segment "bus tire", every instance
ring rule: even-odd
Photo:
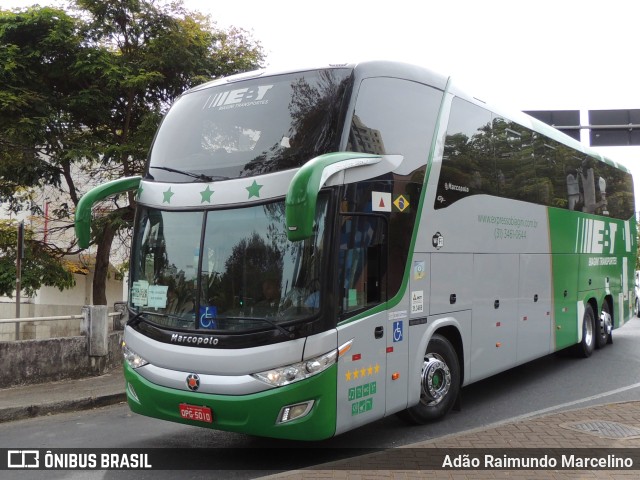
[[[420,379],[421,385],[421,392],[419,404],[400,412],[401,418],[416,424],[424,424],[444,417],[452,408],[460,391],[460,368],[457,354],[451,343],[443,336],[436,334],[430,340],[426,350]]]
[[[612,318],[610,313],[610,309],[607,301],[605,300],[602,305],[602,309],[600,317],[597,321],[596,336],[596,342],[595,346],[599,349],[604,347],[608,342],[611,333],[612,327]]]
[[[583,320],[582,335],[582,341],[574,346],[574,353],[579,357],[586,358],[592,355],[595,345],[595,316],[591,304],[586,304]]]

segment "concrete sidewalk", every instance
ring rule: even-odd
[[[61,381],[0,389],[0,423],[44,415],[74,411],[99,407],[126,401],[125,390],[125,382],[121,366],[104,375],[93,377],[86,377]]]
[[[392,479],[429,478],[464,479],[501,478],[572,479],[630,479],[640,477],[640,401],[620,402],[554,413],[497,424],[414,444],[295,471],[285,472],[267,477],[273,479]],[[50,414],[100,407],[125,401],[125,384],[121,369],[117,369],[105,375],[43,384],[0,389],[0,422],[4,422]],[[495,452],[517,455],[524,449],[539,449],[538,453],[561,448],[570,449],[581,448],[587,456],[614,449],[626,449],[626,455],[634,461],[633,469],[617,470],[539,470],[443,470],[434,465],[433,457],[440,461],[442,451],[472,455],[488,450]],[[625,451],[619,450],[619,455],[625,456]]]
[[[348,480],[373,479],[505,479],[509,478],[528,479],[634,479],[640,477],[640,401],[607,404],[543,415],[471,430],[376,453],[270,476],[269,479],[344,479]],[[482,459],[486,453],[499,458],[504,455],[511,457],[540,457],[548,454],[557,456],[564,452],[559,449],[582,449],[566,451],[567,455],[590,457],[608,454],[634,462],[632,467],[619,470],[561,469],[538,470],[532,469],[468,469],[442,468],[442,460],[445,454],[470,456]]]

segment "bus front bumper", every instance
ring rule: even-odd
[[[249,395],[219,395],[194,392],[169,388],[154,384],[141,376],[125,362],[124,371],[128,404],[133,412],[143,415],[184,424],[267,437],[298,440],[319,440],[331,437],[335,434],[336,420],[337,366],[335,365],[313,377],[285,386]],[[313,401],[312,409],[301,418],[282,423],[277,422],[283,407]],[[204,407],[211,410],[212,422],[186,419],[181,414],[180,404],[185,404],[197,408]]]

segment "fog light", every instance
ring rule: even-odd
[[[277,423],[280,424],[304,417],[310,412],[313,406],[314,402],[313,400],[306,402],[302,403],[283,407],[279,413]]]

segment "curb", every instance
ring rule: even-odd
[[[0,423],[10,422],[24,419],[61,413],[66,413],[74,411],[85,410],[102,407],[124,402],[126,401],[126,395],[123,391],[118,393],[105,395],[94,397],[88,397],[72,400],[68,400],[37,405],[26,405],[18,407],[9,407],[4,409],[0,409]]]

